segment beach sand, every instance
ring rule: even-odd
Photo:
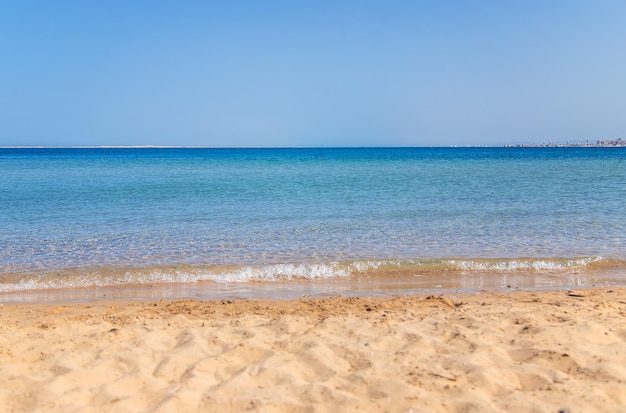
[[[230,411],[293,412],[379,411],[394,412],[626,412],[626,288],[603,288],[572,291],[524,291],[435,296],[418,295],[383,298],[335,298],[291,300],[176,301],[101,301],[88,303],[6,304],[0,308],[0,410],[4,412],[48,411],[71,412],[152,412]]]

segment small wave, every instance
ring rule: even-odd
[[[219,283],[268,282],[287,281],[295,279],[309,280],[345,277],[374,268],[380,264],[373,262],[355,262],[351,263],[283,264],[256,266],[248,266],[225,269],[218,267],[190,267],[180,270],[173,268],[132,269],[123,271],[115,268],[92,270],[86,271],[78,269],[52,273],[44,273],[6,277],[0,284],[0,292],[5,293],[18,291],[72,288],[83,288],[172,283],[192,283],[209,281]]]
[[[236,271],[224,272],[213,274],[204,274],[200,279],[204,281],[212,281],[220,283],[246,282],[255,281],[276,281],[296,279],[325,279],[337,277],[348,277],[352,272],[350,267],[342,266],[337,263],[329,263],[327,264],[280,264],[268,266],[260,266],[258,267],[248,266]]]
[[[593,263],[599,263],[605,260],[601,257],[586,257],[588,258],[566,259],[522,259],[500,260],[451,260],[447,261],[451,266],[457,269],[469,271],[555,271],[577,269],[582,269]]]
[[[413,259],[371,260],[344,262],[306,263],[296,263],[250,266],[205,266],[182,265],[142,268],[120,268],[108,267],[84,269],[73,269],[54,272],[43,272],[32,274],[6,274],[0,276],[0,293],[7,293],[34,290],[52,290],[68,288],[90,288],[158,284],[211,282],[225,284],[229,283],[274,282],[296,280],[329,280],[354,276],[365,276],[375,278],[393,277],[420,274],[443,277],[451,273],[462,275],[485,273],[556,273],[596,271],[611,267],[626,267],[626,262],[605,259],[601,257],[587,257],[566,259],[539,259],[529,258],[507,259]]]

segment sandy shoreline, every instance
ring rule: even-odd
[[[316,411],[469,412],[473,411],[556,412],[563,408],[573,412],[626,412],[626,288],[602,288],[575,291],[525,291],[435,296],[420,295],[380,298],[350,298],[302,299],[290,301],[254,300],[194,301],[100,301],[88,303],[8,304],[0,306],[0,404],[6,412],[47,411],[113,412],[240,411]]]

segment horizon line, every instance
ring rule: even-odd
[[[219,146],[179,145],[0,145],[0,149],[122,149],[126,148],[131,149],[227,149],[331,149],[335,148],[339,149],[346,148],[444,148],[455,147],[459,148],[466,147],[500,147],[507,144],[497,145],[415,145],[411,146],[399,145],[381,145],[343,146]]]

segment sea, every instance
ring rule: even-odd
[[[493,290],[571,288],[626,285],[626,148],[499,148],[0,148],[0,302],[62,300],[184,298],[210,299],[251,298],[295,298],[305,296],[410,294],[418,292],[448,293]]]

